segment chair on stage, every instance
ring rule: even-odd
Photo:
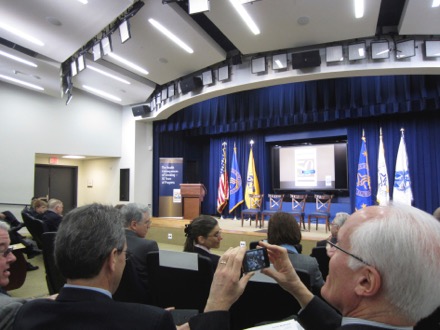
[[[213,272],[211,260],[207,257],[195,253],[159,250],[147,253],[147,268],[149,285],[152,297],[152,304],[164,308],[172,306],[178,309],[195,309],[203,313],[209,293],[213,277]]]
[[[330,229],[330,225],[329,221],[330,217],[330,212],[331,202],[334,195],[328,195],[325,194],[321,195],[314,195],[316,202],[316,207],[315,212],[308,214],[308,229],[310,232],[310,226],[312,219],[316,219],[316,231],[318,228],[318,220],[321,219],[325,219],[325,229],[326,233]]]
[[[266,215],[267,216],[271,217],[270,216],[277,212],[282,210],[282,206],[284,195],[285,194],[268,194],[269,202],[269,207],[267,210],[265,207],[261,213],[260,227],[264,227],[264,223]]]
[[[262,322],[279,321],[292,315],[297,313],[300,309],[300,305],[292,295],[283,289],[271,278],[257,271],[248,283],[243,293],[235,303],[230,307],[231,323],[231,330],[240,330],[252,327]],[[298,275],[303,283],[310,289],[310,275],[307,271],[296,269]],[[263,303],[262,298],[266,302],[270,302],[270,308],[267,303]]]
[[[258,226],[258,222],[260,217],[262,208],[264,201],[264,194],[249,194],[250,202],[250,208],[242,210],[241,214],[242,228],[244,223],[244,218],[245,216],[249,217],[250,222],[250,226],[252,223],[252,218],[254,215],[256,222],[256,227]],[[261,220],[260,222],[260,228],[261,226]]]
[[[292,214],[296,219],[298,217],[299,221],[299,225],[301,229],[301,222],[303,226],[304,231],[305,229],[305,210],[306,202],[308,195],[306,194],[290,194],[291,200],[291,210],[286,213]]]

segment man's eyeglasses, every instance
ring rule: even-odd
[[[325,241],[333,248],[337,249],[348,255],[365,264],[366,265],[371,266],[370,264],[365,261],[361,258],[343,249],[334,243],[329,240]]]
[[[0,253],[4,257],[6,258],[13,250],[13,247],[11,246],[9,246],[5,251],[1,252]]]

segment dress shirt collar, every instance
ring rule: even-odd
[[[413,327],[404,327],[388,325],[383,323],[367,320],[355,318],[347,317],[343,317],[342,320],[341,325],[356,324],[360,324],[373,326],[382,328],[386,329],[403,330],[413,330]]]
[[[210,253],[211,253],[209,249],[208,248],[204,246],[199,244],[195,244],[194,246],[204,250]]]
[[[69,284],[65,284],[64,287],[67,288],[75,288],[89,290],[98,292],[108,296],[110,298],[112,298],[112,294],[108,291],[104,289],[95,287],[84,286],[80,285]]]

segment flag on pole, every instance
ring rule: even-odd
[[[385,154],[384,149],[382,135],[382,130],[380,127],[379,155],[378,153],[378,189],[376,198],[379,205],[386,205],[389,201],[389,183],[385,158]]]
[[[404,138],[404,130],[402,127],[401,132],[401,137],[397,157],[396,162],[394,183],[393,190],[393,200],[403,204],[410,205],[413,199],[411,187],[411,183],[409,170],[408,165],[408,160]]]
[[[355,200],[356,198],[355,206],[356,210],[372,205],[372,199],[370,179],[368,161],[368,157],[366,145],[366,139],[363,131],[362,138],[362,142],[359,159],[357,176],[356,189],[356,193]]]
[[[249,194],[260,194],[259,182],[258,179],[255,167],[255,163],[253,155],[253,146],[254,142],[252,139],[250,143],[251,145],[249,157],[248,164],[247,178],[245,194],[245,201],[248,208],[252,208],[251,204]]]
[[[222,213],[226,205],[229,198],[229,188],[227,168],[226,153],[226,149],[227,143],[223,141],[222,146],[222,156],[220,172],[218,188],[217,205],[217,209],[218,213]]]
[[[239,168],[237,160],[237,150],[234,142],[234,150],[231,167],[230,176],[230,180],[229,189],[230,187],[229,195],[230,193],[229,200],[229,213],[235,210],[239,205],[243,203],[243,194],[242,179]]]

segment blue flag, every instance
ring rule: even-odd
[[[368,157],[366,145],[366,140],[365,136],[362,136],[362,142],[359,159],[357,176],[356,185],[356,199],[355,206],[356,210],[372,205],[371,181],[370,179],[368,161]]]
[[[234,145],[234,151],[232,161],[230,175],[229,188],[229,213],[235,210],[238,206],[244,202],[243,197],[243,192],[242,179],[239,168],[237,160],[237,153],[235,143]]]

